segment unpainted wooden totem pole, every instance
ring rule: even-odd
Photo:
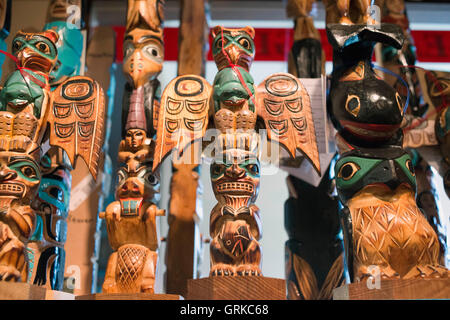
[[[170,199],[168,213],[168,219],[169,229],[167,237],[166,264],[166,292],[186,296],[188,279],[198,278],[203,249],[202,237],[200,232],[199,225],[202,218],[202,212],[200,196],[201,187],[199,163],[185,163],[185,161],[173,161],[172,166],[172,176],[170,186]],[[206,57],[208,49],[209,29],[207,22],[207,0],[185,0],[180,2],[180,22],[178,46],[178,76],[192,74],[204,76]],[[193,148],[186,151],[187,156],[192,154]]]
[[[331,299],[333,289],[340,286],[344,281],[344,264],[342,240],[338,236],[341,230],[338,211],[338,198],[332,195],[334,188],[333,180],[328,169],[322,177],[320,184],[316,187],[296,176],[288,175],[287,182],[289,193],[289,198],[285,203],[285,226],[289,239],[285,244],[286,260],[286,282],[288,294],[288,299],[304,299],[308,300],[317,299]],[[294,42],[290,53],[288,66],[289,72],[300,78],[320,78],[324,72],[324,56],[318,31],[314,26],[312,18],[309,14],[315,1],[307,0],[290,0],[287,5],[287,15],[295,19]]]
[[[84,159],[92,175],[96,179],[103,140],[105,107],[103,91],[99,84],[87,77],[70,77],[57,86],[55,90],[51,91],[49,76],[57,61],[57,48],[58,34],[51,29],[38,33],[18,32],[12,43],[12,54],[16,62],[17,69],[8,77],[0,93],[0,115],[3,120],[0,129],[0,138],[1,142],[0,157],[2,163],[0,169],[0,200],[1,204],[0,223],[0,279],[12,281],[28,281],[28,264],[27,245],[37,226],[36,213],[31,204],[37,193],[42,178],[41,159],[47,145],[62,148],[66,153],[72,165],[79,155]]]
[[[254,204],[258,195],[261,171],[259,157],[260,137],[256,132],[258,116],[267,129],[269,139],[279,143],[286,148],[293,157],[299,149],[320,173],[320,167],[309,95],[300,81],[288,73],[272,74],[256,87],[249,71],[255,52],[253,39],[255,35],[254,28],[229,29],[217,26],[212,29],[213,42],[212,51],[218,70],[212,86],[201,77],[193,75],[180,76],[171,81],[163,92],[158,120],[158,127],[154,165],[155,169],[172,150],[176,149],[176,156],[180,157],[187,145],[206,136],[207,128],[216,128],[216,139],[214,143],[213,160],[210,169],[212,187],[218,203],[213,209],[210,216],[210,235],[212,239],[210,246],[210,276],[261,276],[261,250],[259,242],[261,235],[261,223],[258,207]]]
[[[334,50],[332,79],[328,100],[328,108],[334,125],[338,131],[336,138],[340,156],[335,166],[337,191],[343,205],[342,218],[349,271],[352,282],[361,281],[373,276],[375,267],[381,279],[395,279],[438,278],[447,277],[448,271],[439,262],[439,242],[436,234],[416,204],[416,179],[411,157],[402,147],[402,135],[401,124],[405,113],[403,100],[395,89],[376,76],[371,63],[374,44],[378,42],[401,49],[404,39],[403,32],[399,26],[391,24],[381,24],[380,28],[374,28],[370,24],[328,24],[327,29],[328,39]]]
[[[106,220],[109,242],[114,251],[108,262],[102,293],[153,293],[158,255],[159,240],[157,231],[156,216],[165,215],[164,210],[160,210],[155,203],[159,198],[159,177],[156,171],[152,171],[153,163],[155,127],[152,123],[157,120],[153,115],[157,115],[159,106],[158,97],[159,82],[156,78],[162,69],[164,54],[162,21],[163,23],[163,0],[129,0],[128,5],[126,29],[124,41],[124,59],[123,70],[127,77],[122,114],[122,140],[119,147],[118,160],[120,164],[117,174],[116,201],[109,204],[104,212],[100,213],[100,217]]]

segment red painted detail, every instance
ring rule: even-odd
[[[288,54],[293,42],[293,30],[286,28],[255,28],[255,61],[287,61]],[[417,60],[421,62],[450,62],[450,31],[434,30],[415,30],[411,32],[417,51]],[[178,53],[178,28],[164,28],[165,61],[176,61]],[[122,45],[125,29],[124,25],[112,27],[116,33],[116,62],[122,62],[123,58]],[[332,55],[333,51],[331,46],[328,42],[325,29],[318,29],[327,61],[332,61]],[[207,57],[209,61],[213,60],[210,50]],[[209,48],[211,48],[212,38],[210,35],[209,42]]]

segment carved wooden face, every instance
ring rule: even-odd
[[[71,13],[70,10],[68,13],[68,8],[73,5],[77,6],[81,8],[82,2],[81,4],[81,0],[51,0],[48,9],[47,17],[47,21],[64,21],[68,18]]]
[[[118,199],[141,198],[150,202],[159,191],[159,178],[151,171],[151,161],[144,163],[134,160],[129,160],[128,162],[120,167],[118,171],[118,181],[116,191],[116,198]]]
[[[219,70],[227,67],[231,64],[238,65],[249,71],[251,65],[253,61],[255,53],[255,48],[253,40],[255,35],[255,32],[253,28],[248,26],[240,29],[232,29],[224,28],[220,26],[215,26],[211,32],[214,39],[212,50],[215,62]]]
[[[376,186],[382,189],[387,189],[395,190],[398,186],[403,184],[414,190],[416,187],[416,179],[413,164],[409,155],[402,148],[394,148],[388,149],[386,148],[370,152],[362,153],[356,150],[346,153],[337,161],[335,166],[336,180],[336,185],[339,197],[344,204],[355,195],[359,191],[368,186]]]
[[[130,148],[131,150],[135,150],[139,149],[143,145],[146,140],[147,136],[145,131],[141,129],[128,129],[126,133],[125,139],[126,143],[126,146]]]
[[[138,29],[134,29],[126,35],[124,41],[124,61],[123,70],[133,84],[135,88],[142,86],[147,82],[155,78],[161,71],[164,58],[164,52],[163,41],[160,34],[150,30]]]
[[[12,54],[18,58],[21,67],[27,68],[35,71],[39,71],[47,74],[52,70],[56,63],[58,54],[56,43],[58,40],[58,34],[52,30],[48,30],[38,33],[27,33],[19,31],[12,43]]]
[[[21,153],[1,152],[0,155],[0,198],[10,198],[17,199],[25,204],[29,205],[32,199],[37,193],[41,178],[41,174],[39,164],[29,155]]]
[[[216,196],[226,195],[235,196],[249,196],[254,201],[258,195],[260,180],[260,164],[258,159],[254,155],[241,153],[237,152],[238,153],[229,153],[222,159],[217,159],[211,164],[210,171],[213,190]]]

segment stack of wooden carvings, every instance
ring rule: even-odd
[[[329,24],[327,28],[328,38],[334,49],[332,79],[328,101],[328,106],[333,123],[338,131],[336,142],[339,149],[340,157],[335,166],[337,191],[341,201],[345,206],[342,212],[342,218],[345,237],[347,261],[352,282],[360,282],[369,290],[373,281],[381,281],[381,292],[390,286],[405,287],[403,280],[417,279],[417,285],[413,282],[409,283],[405,291],[413,291],[406,298],[424,298],[420,289],[423,279],[430,279],[427,284],[436,288],[433,298],[444,297],[449,293],[438,289],[448,286],[448,270],[439,263],[439,242],[436,234],[416,204],[416,178],[410,155],[402,147],[402,131],[400,127],[405,111],[405,103],[397,91],[375,75],[371,62],[374,44],[380,42],[400,49],[404,39],[403,32],[399,26],[391,24],[381,24],[380,28],[374,28],[369,17],[365,17],[366,24]],[[355,284],[336,290],[340,296],[341,289],[346,292],[348,298],[359,298]],[[400,294],[390,298],[399,298]]]

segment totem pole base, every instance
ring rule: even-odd
[[[187,300],[286,300],[286,287],[284,279],[269,278],[260,276],[235,276],[225,277],[218,276],[199,279],[194,279],[188,280]]]
[[[75,296],[72,294],[64,292],[46,289],[46,288],[26,283],[20,283],[12,282],[0,281],[0,300],[74,300]]]
[[[108,293],[110,294],[102,293],[95,293],[97,294],[82,295],[76,296],[75,300],[184,300],[183,296],[172,294],[160,294],[138,293]]]
[[[349,284],[338,288],[333,291],[333,300],[406,300],[429,299],[450,299],[450,278],[446,279],[431,279],[427,280],[421,279],[397,280],[380,280],[379,290],[375,287],[375,283],[369,283],[369,287],[374,287],[373,289],[369,289],[366,281]]]

